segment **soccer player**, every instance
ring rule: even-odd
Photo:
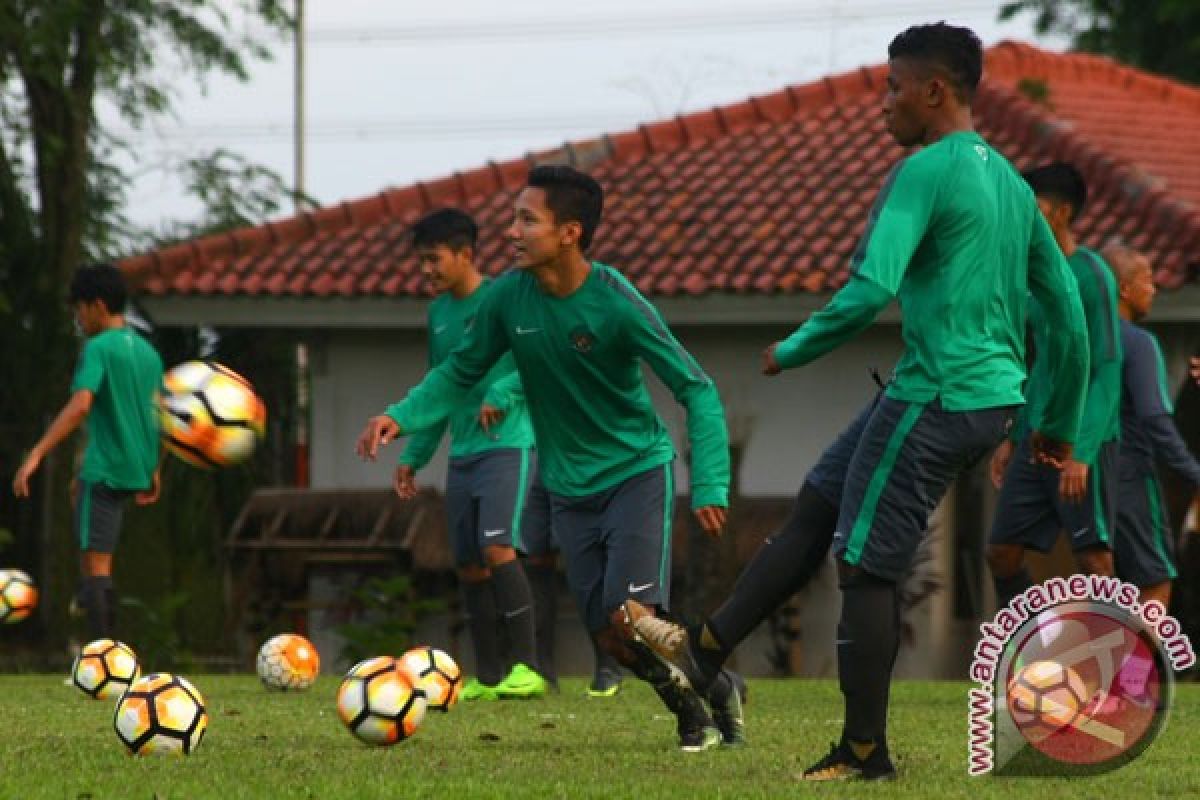
[[[1023,559],[1026,547],[1046,553],[1065,529],[1081,570],[1088,574],[1113,575],[1112,541],[1117,493],[1117,461],[1119,446],[1122,348],[1117,315],[1117,288],[1110,269],[1096,252],[1077,244],[1071,228],[1086,203],[1086,187],[1080,172],[1066,163],[1053,163],[1027,172],[1024,176],[1034,192],[1040,209],[1071,268],[1084,309],[1090,348],[1090,365],[1083,416],[1072,456],[1060,471],[1031,461],[1029,435],[1040,426],[1055,381],[1059,380],[1041,353],[1057,332],[1056,321],[1046,318],[1038,301],[1030,304],[1030,323],[1034,339],[1035,362],[1026,387],[1026,404],[1010,437],[997,448],[990,465],[992,480],[1000,490],[987,553],[994,581],[998,607],[1003,607],[1032,583]]]
[[[1178,576],[1173,560],[1172,534],[1155,461],[1161,460],[1190,482],[1194,490],[1200,490],[1200,466],[1173,424],[1173,410],[1162,353],[1154,334],[1135,324],[1149,314],[1156,293],[1150,261],[1142,254],[1126,246],[1114,245],[1104,249],[1104,255],[1116,276],[1119,288],[1120,333],[1124,351],[1123,381],[1121,411],[1121,440],[1115,545],[1115,574],[1139,587],[1142,605],[1156,600],[1166,607],[1170,601],[1171,581]]]
[[[878,197],[853,260],[850,282],[790,337],[765,349],[762,371],[769,376],[813,361],[862,331],[895,298],[902,308],[905,350],[889,385],[831,446],[805,480],[786,528],[763,546],[736,583],[733,594],[702,626],[686,629],[647,616],[632,602],[626,604],[636,632],[703,690],[717,678],[717,670],[741,639],[816,571],[832,541],[843,599],[837,635],[839,678],[846,705],[841,741],[803,774],[806,780],[895,778],[885,737],[890,676],[899,643],[897,582],[905,576],[930,516],[953,479],[1001,442],[1023,397],[1025,307],[1030,289],[1061,332],[1044,353],[1058,379],[1032,446],[1036,458],[1058,465],[1067,460],[1078,425],[1087,360],[1085,327],[1073,279],[1028,187],[1011,165],[973,130],[970,103],[982,71],[982,46],[973,32],[941,23],[910,28],[891,41],[884,113],[888,131],[902,146],[923,146],[894,169]]]
[[[118,542],[124,508],[131,495],[142,506],[158,500],[161,446],[156,401],[163,375],[162,361],[152,345],[125,323],[124,311],[128,294],[121,275],[113,265],[104,264],[77,269],[67,295],[78,325],[87,338],[72,381],[70,398],[19,467],[12,484],[17,498],[29,497],[29,482],[45,457],[82,425],[86,424],[87,442],[82,465],[72,487],[75,531],[81,555],[82,584],[78,595],[85,612],[88,635],[93,639],[114,638],[116,609],[112,578],[113,555]]]
[[[451,441],[446,487],[447,524],[470,635],[476,657],[476,676],[467,681],[461,696],[465,700],[544,695],[546,682],[536,669],[533,600],[528,580],[516,553],[521,541],[523,511],[535,470],[534,439],[519,380],[510,355],[505,355],[470,392],[465,393],[446,417],[426,429],[415,432],[400,455],[393,482],[397,495],[406,500],[416,495],[415,474],[429,462],[448,427]],[[474,265],[478,229],[472,217],[456,209],[439,209],[414,224],[412,235],[422,273],[437,295],[428,311],[429,365],[436,368],[462,342],[492,284]],[[509,659],[501,650],[500,625],[507,641]]]
[[[644,360],[686,409],[692,461],[691,480],[693,513],[706,534],[719,536],[726,514],[729,473],[728,434],[716,386],[670,332],[654,307],[616,270],[584,256],[602,216],[603,191],[593,178],[567,166],[538,166],[517,198],[509,234],[518,267],[497,279],[477,309],[471,331],[460,346],[401,401],[370,421],[357,443],[358,452],[369,460],[394,437],[427,428],[444,419],[507,351],[513,352],[539,445],[540,473],[550,496],[554,530],[564,553],[568,581],[588,626],[608,652],[652,686],[676,717],[681,749],[703,751],[740,735],[741,715],[736,700],[716,700],[719,731],[700,697],[625,628],[622,602],[634,595],[650,606],[666,606],[669,600],[671,515],[675,496],[672,465],[675,455],[668,433],[652,406],[640,367]]]

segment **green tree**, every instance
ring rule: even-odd
[[[247,178],[261,187],[265,174],[222,151],[184,166],[195,193],[209,204],[205,220],[191,227],[176,224],[152,237],[134,230],[123,213],[130,178],[118,165],[135,151],[100,120],[141,132],[151,120],[170,112],[173,81],[181,74],[199,80],[216,73],[247,80],[249,62],[270,57],[264,38],[292,28],[285,0],[5,0],[0,3],[0,352],[4,352],[4,391],[0,392],[0,469],[7,494],[9,478],[23,454],[64,399],[77,344],[63,294],[72,272],[82,262],[126,252],[130,246],[237,223],[274,208],[259,195],[240,193],[233,184]],[[51,532],[67,527],[63,504],[44,500],[64,494],[70,459],[65,451],[45,466],[32,503],[0,502],[0,527],[15,532],[14,560],[24,563],[66,556],[51,540]],[[55,591],[59,604],[68,592]]]
[[[1074,49],[1105,55],[1149,71],[1196,83],[1200,82],[1200,3],[1195,0],[1012,0],[1004,4],[1000,12],[1000,20],[1007,20],[1024,13],[1036,13],[1035,27],[1040,34],[1055,33],[1069,35]]]

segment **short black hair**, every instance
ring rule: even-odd
[[[969,28],[950,25],[943,21],[938,23],[913,26],[894,37],[888,48],[889,59],[904,58],[922,62],[941,69],[953,83],[960,98],[969,101],[973,97],[981,78],[983,66],[983,48],[979,37]]]
[[[123,313],[127,300],[127,291],[122,274],[115,266],[109,263],[100,263],[79,267],[73,276],[68,293],[68,302],[72,305],[82,302],[103,301],[109,313],[114,314]]]
[[[432,212],[423,217],[414,224],[412,230],[412,241],[415,248],[444,245],[455,251],[460,251],[468,247],[475,250],[478,236],[478,226],[469,214],[454,208],[444,208]]]
[[[1083,176],[1073,165],[1063,162],[1055,162],[1035,168],[1023,173],[1023,177],[1032,189],[1035,195],[1069,204],[1073,221],[1082,211],[1087,201],[1087,189]]]
[[[595,179],[585,173],[568,166],[560,165],[541,165],[532,169],[528,175],[527,187],[543,189],[546,196],[546,204],[552,212],[557,223],[578,222],[583,229],[580,244],[581,250],[587,251],[601,219],[604,199],[602,187]]]

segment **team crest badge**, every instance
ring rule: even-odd
[[[595,343],[595,335],[586,328],[581,327],[570,331],[569,338],[572,345],[579,353],[588,353],[593,347]]]

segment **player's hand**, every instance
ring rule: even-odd
[[[161,483],[160,474],[157,469],[153,474],[151,487],[147,490],[141,491],[135,494],[135,501],[138,506],[146,506],[155,503],[159,499],[161,488]]]
[[[997,448],[991,457],[989,468],[990,477],[994,487],[998,490],[1002,488],[1005,474],[1014,452],[1014,447],[1011,440],[1005,439]]]
[[[762,353],[762,373],[768,376],[772,376],[780,374],[782,370],[775,357],[776,350],[780,343],[776,342],[768,346]]]
[[[727,508],[719,506],[706,506],[695,509],[694,514],[703,531],[711,537],[719,537],[726,521],[727,515]]]
[[[1193,380],[1200,384],[1200,356],[1193,356],[1190,360],[1189,371]]]
[[[380,447],[385,446],[402,433],[399,424],[386,415],[379,415],[370,420],[357,441],[356,452],[362,460],[375,461]]]
[[[23,498],[28,497],[30,493],[29,486],[29,481],[40,465],[41,457],[34,453],[30,453],[15,474],[12,485],[14,494],[17,498]]]
[[[418,490],[415,481],[415,474],[413,468],[409,465],[402,465],[397,466],[394,472],[393,479],[393,487],[397,495],[403,500],[412,500],[416,495]]]
[[[1086,496],[1088,472],[1088,465],[1069,458],[1063,467],[1060,479],[1059,493],[1064,501],[1072,503],[1081,503]]]
[[[1035,431],[1032,435],[1030,440],[1033,462],[1046,465],[1058,470],[1063,469],[1065,465],[1071,458],[1073,450],[1073,444],[1050,438],[1039,432]]]
[[[504,410],[483,402],[478,418],[481,426],[485,432],[490,432],[490,428],[495,425],[499,424],[505,415]]]

